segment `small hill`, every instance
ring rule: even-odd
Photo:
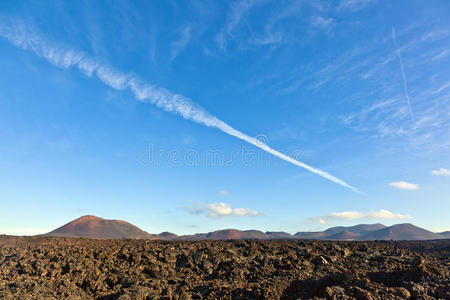
[[[405,223],[403,224],[398,224],[375,231],[369,232],[361,237],[364,240],[425,240],[440,239],[445,238],[441,235],[413,225],[409,223]]]
[[[358,240],[363,235],[370,232],[385,228],[386,226],[382,224],[378,223],[376,224],[361,224],[353,226],[345,227],[347,226],[338,226],[329,228],[324,231],[318,232],[299,232],[294,235],[294,238],[301,239],[308,239],[331,240]]]
[[[266,234],[260,231],[256,230],[250,230],[244,231],[233,229],[227,229],[225,230],[220,230],[212,232],[206,234],[205,238],[207,239],[220,240],[232,240],[253,239],[267,239],[268,237]]]
[[[440,232],[439,234],[445,238],[448,239],[450,239],[450,231],[446,231],[444,232]]]
[[[353,226],[345,227],[343,226],[333,227],[326,230],[323,232],[327,235],[333,235],[339,233],[345,232],[349,232],[359,234],[363,234],[367,232],[372,231],[378,230],[386,227],[385,225],[378,223],[374,224],[361,224]]]
[[[301,239],[322,239],[326,238],[326,234],[323,232],[297,232],[294,236],[294,238]]]
[[[75,220],[44,235],[45,236],[72,237],[80,237],[98,239],[148,239],[152,238],[152,235],[125,221],[119,220],[109,220],[90,215],[86,215]]]
[[[165,240],[171,240],[179,238],[177,237],[179,236],[175,234],[170,232],[163,232],[154,236],[156,237],[154,238]]]
[[[328,240],[340,240],[347,241],[356,240],[361,236],[357,233],[356,233],[348,231],[342,231],[344,232],[340,232],[330,235],[329,235],[325,238]]]
[[[293,237],[292,235],[286,232],[278,231],[280,232],[274,232],[268,231],[264,233],[268,236],[269,239],[292,239]]]

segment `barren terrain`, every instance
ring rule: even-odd
[[[436,298],[450,299],[450,259],[450,240],[402,242],[375,242],[277,241],[197,241],[193,242],[141,240],[101,240],[43,237],[22,237],[0,236],[0,299],[206,299],[307,299],[311,298],[344,299],[432,299]]]

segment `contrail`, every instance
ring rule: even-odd
[[[402,59],[401,52],[396,41],[395,34],[395,28],[393,25],[392,30],[392,37],[394,44],[396,48],[400,63],[403,80],[403,82],[404,90],[410,115],[413,121],[415,121],[415,118],[412,110],[410,98],[408,89],[407,84],[406,76]]]
[[[5,27],[0,24],[0,35],[16,46],[33,52],[58,67],[63,68],[75,67],[90,76],[94,74],[103,82],[110,87],[117,90],[123,90],[127,89],[131,90],[139,101],[152,103],[163,110],[181,115],[184,118],[207,126],[216,128],[230,135],[245,141],[255,146],[292,164],[303,168],[309,171],[358,193],[362,194],[359,190],[340,179],[326,172],[308,165],[292,158],[272,148],[256,139],[245,134],[235,129],[226,123],[211,114],[185,96],[179,94],[175,94],[166,89],[142,82],[136,76],[118,71],[88,56],[84,53],[60,46],[51,45],[24,26]]]

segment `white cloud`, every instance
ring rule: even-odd
[[[437,54],[430,59],[431,61],[435,61],[445,57],[450,54],[450,51],[447,49],[446,49],[442,51]]]
[[[437,94],[450,87],[450,81],[448,82],[447,82],[442,85],[433,92],[435,94]]]
[[[259,211],[253,210],[246,208],[233,208],[232,205],[221,202],[217,203],[207,204],[198,204],[194,207],[190,209],[191,213],[196,214],[205,214],[209,217],[214,218],[218,218],[228,216],[263,216]]]
[[[218,195],[223,197],[228,196],[229,192],[228,194],[228,191],[224,190],[220,190],[218,193],[220,194]]]
[[[327,31],[331,30],[335,24],[335,22],[333,18],[325,18],[321,16],[317,16],[312,18],[311,22],[314,27]]]
[[[382,209],[382,210],[377,211],[369,213],[367,216],[367,217],[377,219],[409,219],[413,217],[411,215],[395,214],[387,210]]]
[[[380,210],[367,213],[363,213],[354,211],[332,213],[326,217],[336,219],[350,220],[366,218],[381,219],[403,219],[412,218],[409,215],[395,214],[387,210],[383,209]]]
[[[400,64],[402,77],[403,81],[404,90],[406,99],[407,99],[407,103],[410,115],[413,121],[415,121],[415,118],[412,110],[410,97],[408,88],[407,83],[406,72],[404,66],[402,57],[400,49],[396,41],[395,28],[396,27],[392,27],[392,36],[393,42],[396,48]]]
[[[332,223],[333,221],[342,220],[347,220],[370,219],[382,220],[393,219],[409,219],[413,217],[410,215],[400,214],[394,213],[385,209],[382,209],[378,211],[374,211],[366,213],[354,211],[334,212],[324,216],[313,217],[305,219],[303,223],[307,224],[314,223],[319,223],[323,225],[328,223]]]
[[[227,40],[232,37],[234,29],[239,25],[244,15],[255,5],[260,1],[256,0],[244,0],[242,1],[237,1],[231,4],[230,13],[229,11],[228,17],[226,22],[216,37],[216,40],[220,49],[223,50],[227,47]]]
[[[376,1],[378,0],[342,0],[338,6],[337,9],[340,10],[349,10],[353,11],[358,10],[371,3]]]
[[[120,90],[127,89],[131,91],[139,101],[150,103],[166,111],[180,115],[185,119],[193,121],[204,125],[210,127],[216,128],[229,135],[233,136],[294,165],[298,166],[329,180],[360,194],[359,190],[340,179],[324,171],[320,170],[288,156],[276,150],[261,142],[257,139],[237,130],[231,126],[208,112],[189,98],[180,94],[176,94],[164,88],[160,87],[144,82],[131,73],[124,73],[88,57],[85,53],[76,51],[59,45],[49,43],[32,30],[32,26],[13,20],[3,21],[0,24],[0,35],[7,39],[13,44],[20,48],[32,51],[37,55],[44,58],[58,67],[66,69],[71,67],[75,67],[88,74],[94,74],[107,85],[114,89]],[[244,1],[249,8],[254,1]]]
[[[34,235],[43,234],[49,232],[50,230],[39,229],[35,228],[9,228],[5,229],[0,230],[0,234],[13,235],[17,235],[21,236],[24,235]]]
[[[260,37],[256,37],[250,40],[250,43],[257,45],[263,46],[265,45],[278,44],[282,42],[282,37],[281,33],[277,32],[273,33],[269,33],[264,36]]]
[[[432,175],[441,176],[450,176],[450,170],[445,168],[441,168],[437,170],[432,170],[431,173]]]
[[[191,27],[189,26],[185,26],[180,32],[180,34],[179,39],[172,43],[172,53],[170,59],[170,60],[174,60],[182,51],[187,45],[189,42],[191,38]]]
[[[398,181],[400,182],[392,182],[388,184],[391,185],[391,186],[399,189],[410,190],[416,190],[419,188],[418,184],[415,184],[403,181]]]
[[[292,1],[287,5],[279,11],[275,11],[273,15],[267,20],[266,27],[266,31],[271,31],[276,25],[278,23],[281,21],[291,17],[298,17],[300,14],[301,9],[304,5],[306,1],[300,0],[296,0]],[[317,3],[312,3],[310,4],[314,6]]]
[[[339,212],[331,213],[328,217],[339,219],[351,220],[356,219],[362,218],[367,215],[366,214],[358,212],[350,211],[346,211],[348,212]]]

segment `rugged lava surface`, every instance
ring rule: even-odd
[[[403,242],[341,242],[307,241],[218,241],[175,242],[144,240],[99,240],[41,237],[20,237],[0,236],[0,299],[199,299],[307,299],[311,298],[346,299],[431,299],[435,298],[450,299],[450,240]]]

